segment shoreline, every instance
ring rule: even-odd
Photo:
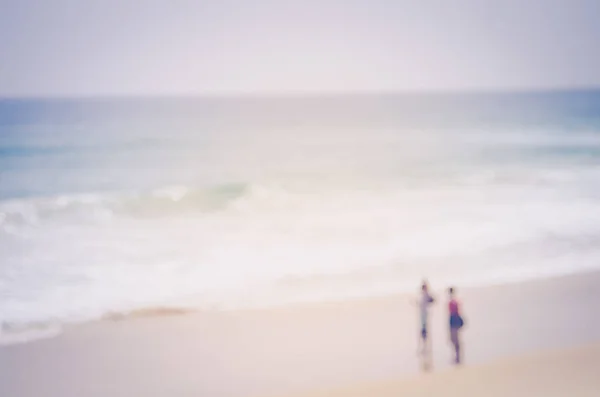
[[[392,292],[388,289],[372,293],[350,293],[345,296],[321,297],[285,301],[278,303],[248,303],[241,294],[237,297],[237,301],[245,301],[245,304],[211,303],[204,305],[178,304],[167,304],[151,305],[131,310],[115,311],[109,311],[97,318],[92,318],[81,320],[64,321],[54,320],[45,322],[41,321],[29,324],[20,324],[16,326],[6,323],[4,330],[0,321],[0,347],[14,344],[31,343],[41,339],[52,338],[79,328],[94,324],[129,321],[141,318],[157,318],[177,316],[202,315],[213,313],[261,312],[266,311],[312,309],[321,306],[334,306],[357,303],[362,304],[391,299],[411,299],[416,296],[419,283],[415,283],[415,293],[404,292]],[[482,284],[470,281],[452,284],[458,287],[461,291],[470,294],[493,289],[518,286],[534,285],[538,283],[551,283],[558,282],[588,275],[594,276],[600,273],[600,269],[586,268],[575,272],[565,272],[561,271],[551,272],[536,278],[529,276],[518,278],[508,276],[495,281]],[[451,283],[437,284],[435,279],[427,279],[433,283],[436,294],[444,296],[445,289]],[[246,291],[245,295],[259,294],[259,291]]]
[[[22,344],[0,346],[0,373],[5,374],[0,384],[0,395],[13,397],[36,397],[42,394],[53,397],[148,395],[152,396],[197,395],[244,397],[263,395],[285,395],[352,384],[411,378],[421,372],[421,364],[417,358],[418,314],[405,295],[255,310],[193,312],[181,315],[144,316],[117,321],[99,321],[69,327],[57,337]],[[463,335],[465,369],[508,357],[515,357],[558,349],[567,349],[600,341],[600,320],[592,316],[600,302],[600,272],[482,288],[457,288],[467,322]],[[441,292],[444,287],[431,284],[440,302],[431,313],[431,336],[433,344],[432,371],[442,373],[450,367],[451,351],[447,343],[445,296]]]

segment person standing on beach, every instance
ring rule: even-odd
[[[449,301],[449,322],[450,340],[454,348],[455,353],[455,357],[454,362],[459,365],[461,361],[461,355],[460,330],[464,325],[464,321],[460,313],[458,301],[455,298],[455,290],[452,286],[448,289]]]
[[[424,355],[428,353],[430,347],[428,343],[428,325],[429,309],[430,305],[434,303],[435,299],[430,295],[428,285],[426,281],[423,281],[421,289],[421,295],[418,301],[419,308],[420,314],[420,324],[421,326],[419,342],[419,353]]]

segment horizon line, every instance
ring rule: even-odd
[[[337,90],[317,91],[310,90],[304,91],[297,90],[279,91],[225,91],[177,93],[115,93],[81,94],[33,95],[8,95],[0,94],[0,101],[55,100],[88,100],[151,99],[306,99],[352,97],[403,96],[458,96],[462,95],[471,96],[483,95],[540,94],[555,94],[595,92],[600,91],[600,83],[599,85],[554,87],[489,88],[445,89],[386,90],[355,90],[341,91]]]

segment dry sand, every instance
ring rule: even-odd
[[[457,371],[450,369],[451,352],[447,342],[444,296],[432,314],[433,373],[407,383],[386,381],[417,378],[422,365],[415,354],[418,331],[416,310],[405,296],[300,306],[266,310],[219,312],[131,318],[117,321],[104,321],[73,327],[56,338],[0,348],[0,397],[36,397],[227,396],[286,395],[371,382],[377,393],[398,393],[402,390],[414,390],[413,395],[449,394],[446,388],[468,395],[490,396],[498,389],[517,396],[531,386],[543,392],[545,386],[554,391],[568,389],[571,397],[590,395],[583,393],[590,389],[600,395],[597,387],[600,377],[600,354],[597,347],[587,351],[567,350],[600,341],[600,319],[597,315],[600,302],[600,272],[533,282],[459,291],[468,323],[464,333],[465,349],[465,366]],[[568,349],[557,356],[520,358],[528,354],[557,350]],[[505,358],[510,360],[487,367],[478,365]],[[350,387],[347,392],[358,396],[364,388]],[[431,280],[435,292],[441,293],[444,289]],[[590,376],[590,367],[595,368],[598,380]]]

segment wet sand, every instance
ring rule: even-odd
[[[348,387],[316,391],[294,396],[295,397],[355,397],[370,396],[387,397],[408,396],[419,397],[442,396],[450,397],[469,396],[504,397],[508,396],[547,397],[596,397],[600,388],[600,379],[597,372],[600,367],[600,344],[576,348],[518,356],[509,359],[499,360],[489,364],[449,370],[427,376],[418,376],[408,380],[397,380],[353,385]]]

